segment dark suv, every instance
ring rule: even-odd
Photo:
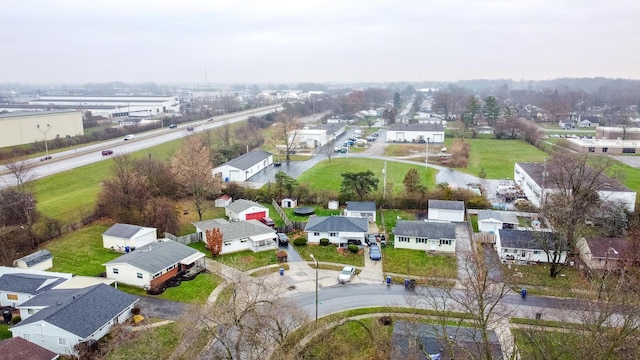
[[[289,242],[288,236],[284,233],[277,233],[278,241],[278,245],[281,246],[288,246]]]

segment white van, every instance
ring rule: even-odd
[[[134,139],[135,137],[135,135],[131,134],[127,135],[124,138],[125,141]]]

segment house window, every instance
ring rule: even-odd
[[[316,236],[320,236],[320,232],[314,232],[313,235]]]
[[[537,250],[534,250],[533,253],[534,255],[538,255],[541,254],[541,251]]]
[[[155,274],[154,274],[152,278],[154,279],[160,276],[162,274],[159,272]]]
[[[246,243],[248,241],[245,237],[245,239],[241,239],[241,243]]]
[[[439,241],[439,245],[446,245],[450,246],[452,244],[452,240],[448,239],[440,239]]]
[[[7,294],[7,300],[16,301],[18,300],[18,295],[16,294]]]
[[[31,309],[31,308],[27,310],[27,313],[30,314],[35,314],[37,311],[35,309]]]
[[[407,237],[399,236],[398,239],[399,242],[409,242],[409,237]]]
[[[67,339],[65,338],[60,337],[58,340],[59,340],[59,345],[66,346],[67,344]]]
[[[113,274],[118,274],[119,272],[120,271],[116,268],[113,268],[112,270]]]
[[[622,151],[623,154],[628,154],[626,153],[632,154],[636,153],[636,149],[634,148],[623,148]]]
[[[223,245],[228,246],[232,244],[230,243],[232,242],[228,241],[223,243],[225,244]]]
[[[421,244],[426,244],[428,241],[428,239],[426,238],[416,238],[416,243]]]
[[[138,279],[142,279],[143,278],[143,274],[141,273],[137,273],[137,277]]]
[[[607,153],[608,152],[608,148],[607,147],[603,147],[602,150],[603,153]]]
[[[336,232],[329,232],[329,236],[332,237],[337,237],[338,235],[338,233]]]
[[[588,150],[588,152],[595,152],[595,147],[589,147]]]

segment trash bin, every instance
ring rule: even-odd
[[[409,288],[412,290],[414,290],[416,285],[416,281],[415,279],[411,279],[409,283]]]
[[[130,252],[130,247],[129,246],[125,246],[125,252],[128,253]]]
[[[527,291],[524,287],[521,292],[521,295],[522,299],[526,299],[527,293]]]
[[[279,268],[279,272],[282,277],[284,274],[284,268]]]
[[[390,276],[386,276],[386,282],[388,285],[391,284],[392,277]]]
[[[535,319],[537,320],[541,320],[542,313],[536,313],[535,315]]]
[[[409,279],[404,279],[404,285],[407,289],[409,286]]]

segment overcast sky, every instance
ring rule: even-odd
[[[3,0],[0,9],[0,82],[43,83],[77,83],[114,81],[172,83],[266,83],[459,80],[466,79],[551,79],[561,77],[615,77],[640,79],[640,0],[490,0],[421,0],[393,1],[361,0],[295,1],[267,0],[178,0]]]

